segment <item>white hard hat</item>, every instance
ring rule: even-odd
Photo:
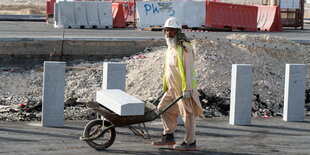
[[[182,29],[182,25],[180,20],[178,18],[174,17],[169,17],[166,21],[164,27],[165,28],[173,28]]]

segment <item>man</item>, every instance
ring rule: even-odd
[[[196,150],[195,127],[196,129],[196,117],[202,114],[202,109],[201,104],[199,100],[199,94],[196,88],[196,80],[195,78],[196,74],[194,68],[194,53],[188,38],[181,31],[182,25],[180,21],[175,17],[169,17],[165,23],[165,34],[166,42],[168,47],[165,60],[164,70],[163,85],[165,93],[157,108],[159,111],[162,110],[175,99],[183,94],[183,99],[173,106],[160,117],[163,123],[163,135],[161,140],[152,142],[152,144],[157,146],[168,145],[174,145],[173,148],[177,150]],[[173,134],[177,126],[177,119],[179,112],[182,117],[184,123],[185,129],[185,135],[184,140],[181,144],[176,144]]]

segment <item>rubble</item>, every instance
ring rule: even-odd
[[[198,89],[201,94],[200,98],[204,111],[204,117],[227,117],[229,114],[231,69],[231,64],[252,64],[254,68],[253,83],[253,92],[252,113],[253,117],[261,117],[268,118],[282,115],[283,110],[285,63],[296,63],[309,64],[310,60],[310,48],[281,38],[268,35],[231,35],[226,38],[272,44],[280,46],[287,46],[289,50],[283,50],[231,44],[227,42],[220,42],[209,40],[193,40],[192,43],[196,52],[196,69],[198,73]],[[41,114],[40,107],[42,103],[42,93],[43,73],[38,71],[38,69],[27,70],[20,68],[13,71],[9,69],[0,71],[0,105],[14,107],[18,111],[8,111],[0,113],[0,120],[11,121],[18,121],[41,120]],[[65,119],[70,120],[89,119],[93,119],[97,117],[95,113],[87,109],[85,105],[90,102],[94,102],[95,98],[95,92],[101,89],[102,79],[102,62],[85,62],[83,60],[72,62],[67,64],[66,76],[65,99]],[[144,51],[128,57],[106,60],[104,61],[114,61],[126,63],[127,70],[126,81],[126,92],[144,101],[153,100],[156,96],[160,94],[162,87],[163,61],[166,47],[148,47]],[[307,84],[305,114],[310,116],[310,85],[308,81]],[[19,108],[21,104],[25,105],[29,108]],[[309,79],[310,73],[308,69],[307,79]]]

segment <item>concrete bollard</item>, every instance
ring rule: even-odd
[[[232,67],[231,85],[230,110],[229,124],[234,125],[250,125],[251,123],[251,109],[252,105],[253,89],[253,77],[252,75],[253,69],[252,65],[244,64],[233,64]]]
[[[283,120],[286,121],[304,121],[304,116],[305,96],[306,74],[307,70],[307,66],[304,64],[286,64],[285,79],[284,101]]]
[[[61,127],[63,126],[64,118],[64,98],[65,76],[65,62],[57,62],[46,61],[44,64],[43,86],[43,95],[42,114],[42,118],[41,125],[45,127],[47,126],[50,127]]]
[[[103,77],[102,88],[103,90],[110,89],[119,89],[123,91],[125,91],[126,79],[126,64],[120,63],[104,62],[103,65]]]

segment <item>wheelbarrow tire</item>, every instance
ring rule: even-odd
[[[86,143],[91,147],[97,150],[103,150],[109,147],[114,143],[116,136],[115,128],[113,127],[108,130],[100,137],[98,137],[98,139],[90,140],[85,140]],[[94,120],[92,121],[91,121],[85,126],[83,136],[86,138],[91,138],[90,135],[91,135],[92,129],[100,127],[102,127],[103,121],[104,120]],[[103,140],[104,142],[102,143],[98,143],[94,140],[102,142],[99,139],[102,138],[107,135],[106,133],[109,133],[108,136],[103,138],[107,138],[107,140]],[[107,127],[111,125],[111,123],[109,122],[105,122],[104,125],[104,127]],[[96,133],[95,135],[97,135]]]

